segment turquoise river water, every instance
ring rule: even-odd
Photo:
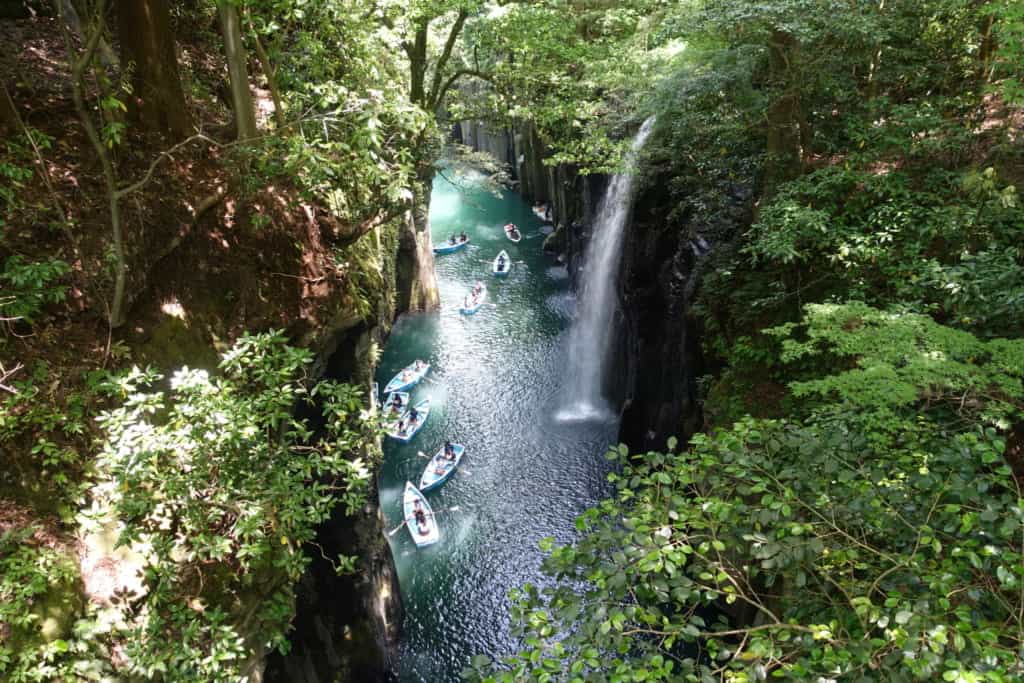
[[[416,484],[427,462],[417,451],[433,454],[447,438],[467,447],[460,468],[442,487],[427,494],[441,527],[441,541],[418,551],[405,528],[391,538],[406,614],[394,676],[397,681],[455,682],[471,656],[482,653],[497,659],[518,649],[509,629],[508,591],[527,582],[544,585],[538,541],[550,535],[563,544],[573,539],[575,516],[610,492],[604,453],[617,434],[614,422],[560,422],[554,419],[566,361],[566,341],[574,304],[565,270],[541,252],[545,229],[518,194],[506,191],[501,199],[479,189],[460,190],[440,177],[435,181],[430,211],[435,244],[464,229],[472,241],[464,251],[436,257],[441,312],[400,318],[383,352],[377,377],[381,387],[400,369],[418,357],[433,364],[428,378],[414,389],[413,400],[430,396],[433,408],[425,426],[408,445],[388,439],[379,483],[382,508],[391,528],[401,522],[401,496],[406,479]],[[488,287],[488,303],[474,316],[460,315],[459,304],[477,279]],[[505,280],[492,277],[490,262],[504,248],[515,264]],[[516,245],[506,239],[501,226],[511,221],[522,229],[523,240]]]

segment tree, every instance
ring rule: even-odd
[[[483,76],[480,72],[466,68],[448,71],[458,39],[469,17],[483,6],[479,0],[420,0],[409,7],[396,4],[383,12],[382,19],[385,26],[398,32],[402,47],[408,59],[408,97],[411,102],[429,115],[435,124],[425,131],[417,146],[417,177],[412,219],[400,232],[399,253],[399,310],[427,310],[436,308],[439,304],[429,226],[429,200],[435,168],[434,163],[440,154],[440,136],[436,123],[445,96],[459,79],[468,75]],[[443,45],[432,64],[430,47],[433,24],[442,20],[450,21]]]
[[[132,95],[128,100],[129,113],[144,128],[168,133],[173,139],[181,139],[193,132],[193,126],[180,81],[173,34],[171,30],[167,0],[125,0],[117,4],[118,28],[122,53],[122,63],[131,76]]]
[[[114,285],[108,318],[111,326],[115,328],[123,324],[125,319],[125,292],[127,273],[127,262],[125,253],[123,228],[121,218],[117,176],[113,161],[96,128],[86,104],[84,90],[84,77],[92,63],[104,30],[106,0],[98,0],[89,34],[85,35],[84,46],[80,52],[75,49],[64,15],[64,3],[60,0],[53,0],[60,20],[61,30],[71,72],[72,95],[77,115],[91,145],[100,162],[107,196],[111,226],[111,247],[114,258]]]
[[[819,377],[790,385],[797,395],[814,399],[804,412],[783,420],[745,419],[712,435],[697,435],[688,450],[677,453],[673,438],[666,453],[629,454],[623,445],[609,454],[621,464],[615,497],[583,515],[577,525],[586,532],[578,544],[554,549],[544,565],[556,584],[542,591],[529,586],[518,593],[514,617],[526,650],[497,666],[479,659],[470,673],[491,681],[545,681],[560,671],[587,681],[589,676],[632,680],[840,680],[1017,680],[1024,672],[1018,653],[1024,628],[1024,515],[1021,486],[1002,457],[1007,446],[999,428],[1024,410],[1024,340],[986,342],[918,315],[896,315],[855,304],[807,307],[803,323],[774,330],[783,341],[783,360],[804,365],[816,358]]]
[[[238,7],[230,0],[218,0],[217,5],[218,16],[224,44],[224,51],[228,67],[230,91],[238,139],[243,140],[254,138],[258,134],[248,74],[247,55],[242,38]]]
[[[113,396],[129,398],[99,418],[107,438],[98,462],[103,473],[103,505],[110,507],[124,523],[119,543],[144,543],[150,548],[146,573],[148,608],[138,613],[126,633],[125,647],[133,674],[172,680],[237,681],[253,672],[245,669],[268,648],[286,646],[286,635],[294,608],[294,586],[311,560],[301,550],[339,502],[350,514],[364,504],[371,479],[369,464],[375,427],[363,418],[364,404],[357,387],[326,382],[311,385],[304,370],[313,360],[310,351],[289,347],[280,332],[243,336],[223,357],[218,378],[200,370],[180,369],[170,379],[170,392],[153,388],[160,378],[156,373],[135,368],[111,380],[107,387]],[[311,444],[312,421],[295,417],[296,405],[323,412],[325,435]]]

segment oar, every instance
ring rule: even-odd
[[[408,522],[414,518],[414,516],[409,516],[411,517],[406,518],[395,528],[387,533],[389,537],[395,534],[405,526]],[[454,506],[449,508],[433,511],[434,515],[444,512],[455,512],[460,510],[459,506]]]

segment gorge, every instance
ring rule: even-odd
[[[1022,679],[1024,420],[1024,135],[1024,16],[1013,0],[828,3],[679,0],[615,2],[445,0],[217,1],[0,0],[0,114],[0,681],[457,681],[710,680],[1005,681]],[[374,389],[418,358],[432,365],[411,396],[432,401],[429,417],[407,444],[386,436]],[[441,540],[419,548],[400,499],[447,439],[465,446],[465,457],[443,485],[427,492]],[[472,316],[458,309],[478,281],[488,293]],[[464,231],[468,246],[435,256],[431,246]],[[507,277],[490,270],[499,250],[509,254]],[[523,236],[513,243],[501,228],[511,221]]]

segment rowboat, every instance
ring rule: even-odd
[[[481,285],[479,292],[475,295],[471,293],[468,295],[460,308],[460,312],[465,315],[472,315],[476,313],[483,304],[486,298],[486,288]]]
[[[405,442],[409,442],[415,436],[425,423],[430,413],[430,398],[422,400],[415,405],[414,408],[405,412],[398,421],[387,425],[386,430],[387,435],[400,441]],[[411,415],[412,410],[417,411],[417,419],[413,423]]]
[[[430,368],[430,364],[417,359],[415,362],[407,366],[392,378],[384,389],[385,394],[406,390],[414,386],[426,375]]]
[[[531,207],[533,213],[541,220],[547,222],[551,222],[546,206],[540,205],[542,206],[535,206]]]
[[[435,254],[449,254],[463,249],[470,241],[468,237],[464,239],[460,239],[454,243],[447,242],[434,245],[433,250]]]
[[[435,489],[445,482],[452,474],[459,464],[466,448],[459,444],[452,444],[454,456],[450,459],[445,456],[445,449],[443,445],[428,463],[421,477],[419,487],[420,491],[425,492]]]
[[[519,230],[515,224],[509,223],[504,226],[505,233],[508,239],[514,243],[518,243],[521,239],[521,234]]]
[[[502,250],[494,260],[492,270],[493,274],[497,277],[506,277],[509,273],[512,264],[509,258],[507,251]]]
[[[406,524],[417,547],[424,547],[435,543],[441,538],[435,515],[426,498],[417,488],[407,481],[403,496],[403,513]],[[417,508],[423,511],[422,522],[416,519]]]
[[[409,405],[410,394],[406,392],[393,392],[386,395],[384,402],[381,405],[381,411],[382,421],[387,422],[396,422],[403,416]],[[397,404],[394,403],[397,399]]]

